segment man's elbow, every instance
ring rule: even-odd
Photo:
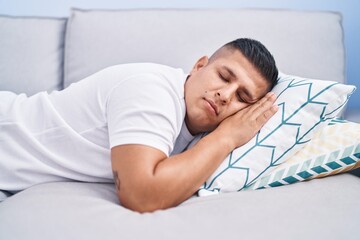
[[[166,205],[164,200],[160,200],[156,198],[153,197],[155,196],[150,196],[141,192],[130,192],[120,191],[118,194],[119,200],[121,205],[126,208],[140,213],[144,213],[153,212],[157,210],[165,209],[171,207]]]

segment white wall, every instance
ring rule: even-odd
[[[350,110],[360,112],[360,16],[360,0],[72,0],[9,0],[0,0],[0,14],[28,16],[42,16],[67,17],[71,7],[83,8],[112,9],[137,8],[245,8],[278,8],[308,10],[325,10],[341,12],[343,16],[345,43],[347,54],[347,75],[348,83],[356,85],[358,89],[350,99],[348,107]]]

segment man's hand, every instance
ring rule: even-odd
[[[277,108],[273,106],[275,99],[274,94],[268,94],[256,103],[227,118],[212,132],[203,138],[194,146],[190,149],[180,154],[168,157],[162,152],[156,149],[146,146],[133,144],[117,146],[111,149],[111,155],[113,172],[119,198],[122,205],[130,209],[140,212],[147,212],[176,206],[187,199],[192,196],[217,168],[220,164],[233,149],[246,143],[253,137],[270,117],[276,112]]]
[[[268,120],[277,112],[278,108],[274,103],[276,99],[276,94],[270,92],[261,99],[255,103],[243,109],[231,116],[222,121],[221,123],[215,131],[221,132],[220,134],[229,139],[229,143],[232,147],[234,149],[245,144],[252,139],[255,135]]]

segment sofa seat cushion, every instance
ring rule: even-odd
[[[263,239],[267,238],[282,240],[288,239],[299,240],[311,238],[316,239],[358,239],[358,217],[360,213],[358,206],[360,195],[360,178],[346,173],[322,179],[318,179],[278,188],[229,193],[205,197],[193,197],[179,206],[166,210],[160,210],[152,213],[140,214],[129,210],[119,205],[113,184],[77,183],[73,182],[49,183],[32,187],[8,198],[0,204],[0,239],[55,239],[109,239],[171,239],[175,240],[192,239]]]

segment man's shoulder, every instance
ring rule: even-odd
[[[176,92],[182,92],[183,90],[187,75],[185,73],[181,68],[176,68],[169,66],[161,64],[153,63],[130,63],[126,64],[115,65],[107,68],[108,73],[117,79],[113,79],[119,84],[116,85],[135,85],[140,88],[143,85],[148,85],[148,83],[152,83],[155,88],[161,86],[176,90]]]

